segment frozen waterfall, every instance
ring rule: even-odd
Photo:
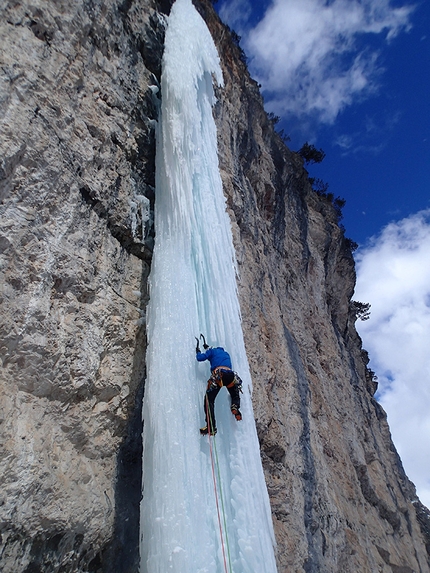
[[[189,0],[176,0],[168,20],[161,87],[162,105],[158,128],[155,220],[156,240],[150,278],[150,301],[147,312],[148,329],[147,376],[143,408],[144,428],[143,480],[144,486],[141,508],[141,573],[275,573],[274,539],[269,501],[263,474],[251,402],[251,382],[244,344],[236,286],[235,254],[218,165],[216,129],[212,114],[214,99],[212,80],[222,84],[222,74],[216,49],[207,27]],[[200,436],[198,428],[204,425],[203,398],[210,371],[208,362],[198,363],[195,359],[195,338],[202,331],[211,345],[222,345],[232,355],[233,367],[245,382],[241,408],[243,419],[240,423],[230,414],[228,390],[222,389],[216,401],[218,434],[211,444],[216,447],[219,471],[217,495],[214,490],[209,438]],[[218,521],[217,502],[222,516]]]

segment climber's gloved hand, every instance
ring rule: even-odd
[[[203,347],[206,351],[209,347],[209,344],[208,346],[205,342],[205,344],[203,344]]]
[[[200,353],[199,343],[199,339],[196,337],[195,337],[197,342],[196,347],[196,353]]]

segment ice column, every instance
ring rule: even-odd
[[[161,85],[162,105],[157,137],[155,227],[156,237],[150,280],[150,301],[147,314],[148,326],[147,376],[143,409],[144,426],[143,497],[141,508],[141,573],[225,573],[219,530],[208,439],[199,435],[199,427],[204,425],[203,398],[209,373],[209,363],[196,363],[194,337],[203,331],[211,345],[222,345],[231,353],[234,368],[245,382],[242,403],[243,421],[237,422],[230,413],[228,392],[222,388],[216,402],[218,432],[216,442],[222,491],[221,508],[225,550],[229,557],[228,571],[236,573],[276,573],[271,514],[261,463],[251,401],[251,380],[244,346],[236,287],[236,266],[230,226],[218,166],[216,129],[211,107],[215,103],[212,81],[223,82],[217,51],[206,25],[189,0],[176,0],[168,20]]]

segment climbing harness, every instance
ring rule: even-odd
[[[217,385],[221,387],[225,386],[227,388],[231,388],[236,385],[241,393],[243,393],[242,386],[242,381],[237,373],[233,371],[229,368],[224,366],[221,366],[214,369],[208,382],[208,387]],[[224,372],[232,372],[234,376],[233,381],[228,384],[224,384],[222,377]]]
[[[206,410],[208,422],[208,436],[212,471],[216,504],[222,552],[223,555],[224,569],[226,573],[232,573],[232,567],[230,553],[224,505],[222,490],[218,456],[216,446],[216,441],[215,437],[216,429],[214,430],[207,395],[206,397]],[[218,489],[220,498],[223,517],[224,531],[224,536],[223,538],[223,533],[218,496]],[[228,566],[227,565],[226,553],[224,545],[224,538],[225,536],[225,543],[227,548]],[[216,472],[218,475],[218,487],[217,486],[217,481]],[[215,432],[212,434],[211,429]],[[212,439],[213,437],[213,448],[212,445]],[[215,473],[215,465],[217,470]]]

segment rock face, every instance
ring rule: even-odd
[[[137,572],[141,467],[140,407],[145,375],[145,311],[152,240],[151,213],[154,195],[154,126],[164,31],[164,15],[169,11],[171,0],[92,0],[5,2],[0,9],[0,245],[1,249],[0,406],[0,565],[4,573]],[[353,258],[332,204],[312,191],[300,157],[286,148],[265,114],[257,85],[249,76],[240,51],[206,0],[195,3],[207,22],[221,55],[225,84],[214,110],[219,132],[220,167],[232,223],[240,274],[238,281],[245,339],[254,382],[254,407],[275,526],[279,573],[347,572],[420,573],[430,572],[430,518],[407,478],[391,440],[385,414],[373,397],[375,387],[354,325],[355,315],[351,300],[355,279]]]
[[[0,529],[1,533],[0,568],[4,573],[65,571],[131,571],[137,560],[139,506],[141,485],[141,424],[140,405],[144,382],[146,281],[151,257],[151,208],[154,192],[154,122],[157,116],[157,77],[160,73],[164,26],[153,2],[79,1],[3,2],[0,11],[1,60],[0,109],[1,114],[0,167],[1,322],[0,343],[2,364],[0,401],[1,443]]]
[[[218,48],[223,65],[225,88],[217,94],[219,101],[215,109],[218,130],[220,167],[232,222],[239,268],[239,289],[245,341],[254,383],[253,401],[262,457],[272,508],[278,547],[277,554],[279,573],[350,572],[429,572],[428,513],[417,499],[414,486],[407,478],[391,439],[385,412],[373,397],[376,387],[367,365],[368,359],[355,328],[356,313],[351,299],[355,284],[355,273],[350,241],[339,226],[339,212],[328,199],[313,193],[300,157],[287,149],[264,112],[257,84],[248,76],[241,52],[208,9],[205,15]]]

